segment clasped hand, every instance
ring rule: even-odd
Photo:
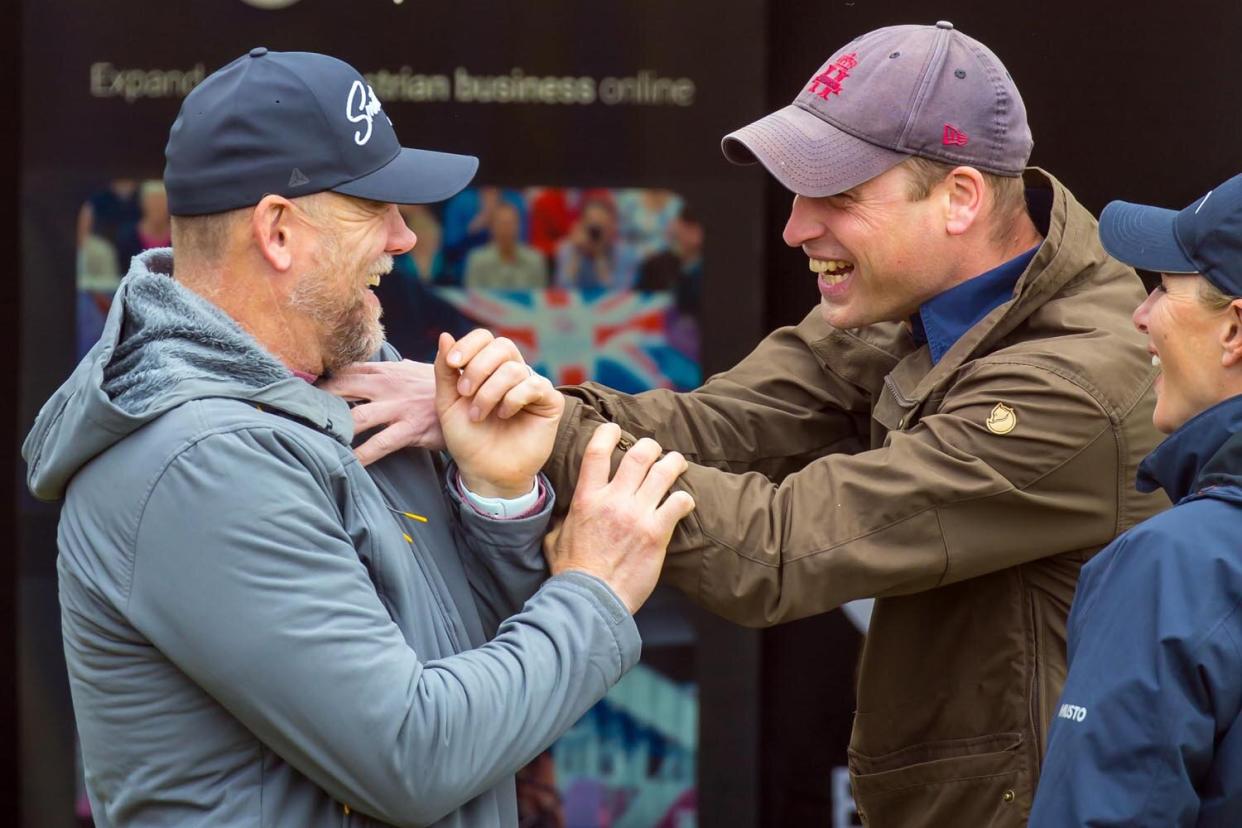
[[[565,400],[547,379],[529,370],[513,342],[477,328],[458,341],[442,333],[434,366],[410,361],[358,363],[337,373],[320,387],[347,399],[363,400],[351,410],[356,432],[380,429],[355,450],[364,466],[402,448],[446,449],[457,464],[464,484],[478,495],[512,498],[530,491],[536,474],[550,455]]]

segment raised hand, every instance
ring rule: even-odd
[[[624,455],[614,476],[609,480],[610,459],[622,433],[614,423],[599,425],[585,450],[571,506],[562,526],[545,540],[545,552],[552,574],[568,571],[584,571],[605,581],[633,614],[644,603],[656,585],[674,526],[694,509],[694,499],[684,491],[667,492],[687,466],[685,459],[675,451],[661,457],[660,445],[648,438],[641,439]]]
[[[447,333],[441,334],[435,365],[435,401],[446,448],[457,464],[464,484],[478,495],[507,498],[517,497],[531,490],[536,474],[550,455],[565,400],[546,378],[534,373],[524,362],[514,343],[479,328],[457,342]]]

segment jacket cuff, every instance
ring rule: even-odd
[[[641,639],[633,616],[611,588],[601,578],[578,571],[570,571],[553,576],[546,581],[543,589],[554,588],[569,589],[587,598],[610,629],[616,643],[619,660],[619,677],[629,671],[638,661],[641,655]]]
[[[463,531],[490,546],[505,548],[525,547],[533,543],[537,545],[547,528],[556,500],[555,493],[547,479],[541,474],[537,477],[537,487],[544,493],[539,509],[520,516],[508,518],[498,518],[482,513],[472,504],[467,501],[457,485],[458,471],[455,463],[450,462],[445,470],[444,487],[453,508],[457,513]]]
[[[530,492],[515,498],[502,498],[479,495],[469,489],[465,484],[459,472],[455,480],[459,492],[470,505],[481,514],[504,520],[521,518],[536,514],[543,508],[546,487],[540,477],[536,476]]]

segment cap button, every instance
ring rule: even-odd
[[[954,28],[954,25],[950,21],[942,20],[935,24],[937,28],[941,29],[950,30]]]
[[[249,55],[250,57],[255,58],[261,57],[267,54],[269,50],[265,47],[257,47],[250,50]]]

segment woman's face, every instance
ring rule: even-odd
[[[1152,421],[1160,431],[1170,434],[1193,416],[1232,395],[1222,363],[1224,342],[1229,336],[1233,317],[1230,312],[1210,309],[1200,298],[1200,287],[1205,281],[1200,275],[1161,275],[1161,282],[1133,314],[1134,325],[1148,336],[1148,347],[1153,363],[1161,369],[1155,383],[1157,402]]]

